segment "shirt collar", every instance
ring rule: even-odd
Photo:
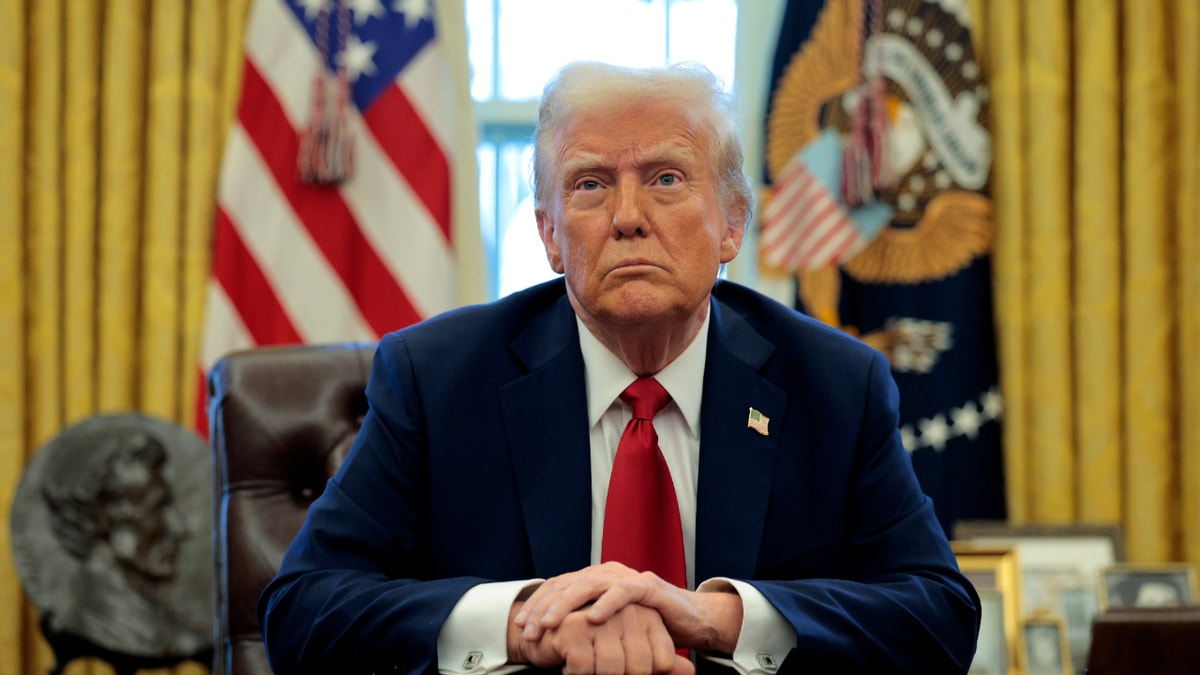
[[[577,316],[578,331],[585,370],[589,428],[595,425],[618,397],[637,377],[623,362],[597,339]],[[700,329],[690,345],[673,361],[654,376],[667,391],[681,412],[693,436],[699,438],[699,422],[711,306]]]

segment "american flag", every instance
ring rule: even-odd
[[[760,239],[760,254],[763,262],[769,268],[791,272],[814,269],[843,262],[861,249],[885,226],[893,210],[879,201],[853,208],[846,205],[840,194],[839,183],[842,167],[842,143],[833,132],[820,133],[815,140],[797,152],[775,182],[772,195],[764,210]]]
[[[465,78],[455,76],[445,42],[435,30],[434,11],[427,0],[258,0],[252,6],[246,41],[241,99],[225,149],[219,181],[212,270],[207,290],[205,323],[200,358],[201,377],[226,352],[260,345],[375,340],[383,334],[454,306],[456,273],[451,208],[453,122],[469,102]],[[345,132],[350,144],[346,176],[324,183],[301,178],[312,163],[299,160],[306,129],[323,119]],[[204,399],[200,396],[198,428],[204,429]]]
[[[747,427],[753,429],[764,436],[768,435],[768,427],[770,419],[757,410],[751,407],[749,411]]]

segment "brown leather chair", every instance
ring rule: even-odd
[[[261,591],[279,568],[284,551],[299,529],[313,500],[320,494],[346,454],[366,412],[365,387],[375,344],[354,343],[341,345],[272,347],[229,354],[211,368],[208,379],[210,433],[215,475],[214,546],[217,614],[213,671],[217,675],[270,674],[255,606]]]

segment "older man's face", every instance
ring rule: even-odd
[[[551,178],[551,198],[538,211],[538,225],[552,268],[564,274],[572,302],[586,323],[608,327],[659,322],[684,322],[705,316],[706,302],[721,264],[734,259],[742,238],[742,228],[730,226],[719,202],[717,178],[710,163],[709,142],[684,115],[664,104],[643,103],[618,115],[576,115],[565,128],[556,147],[557,171]]]

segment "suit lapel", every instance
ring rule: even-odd
[[[695,564],[697,581],[716,576],[753,578],[762,537],[787,400],[786,393],[758,373],[775,348],[737,314],[718,301],[714,301],[704,379],[704,392],[701,411],[701,444],[698,481]],[[751,406],[769,418],[768,435],[762,435],[747,425]]]
[[[583,568],[590,563],[591,510],[590,456],[584,369],[573,311],[564,295],[556,305],[536,316],[511,347],[530,372],[500,388],[501,406],[536,574],[544,578]]]

